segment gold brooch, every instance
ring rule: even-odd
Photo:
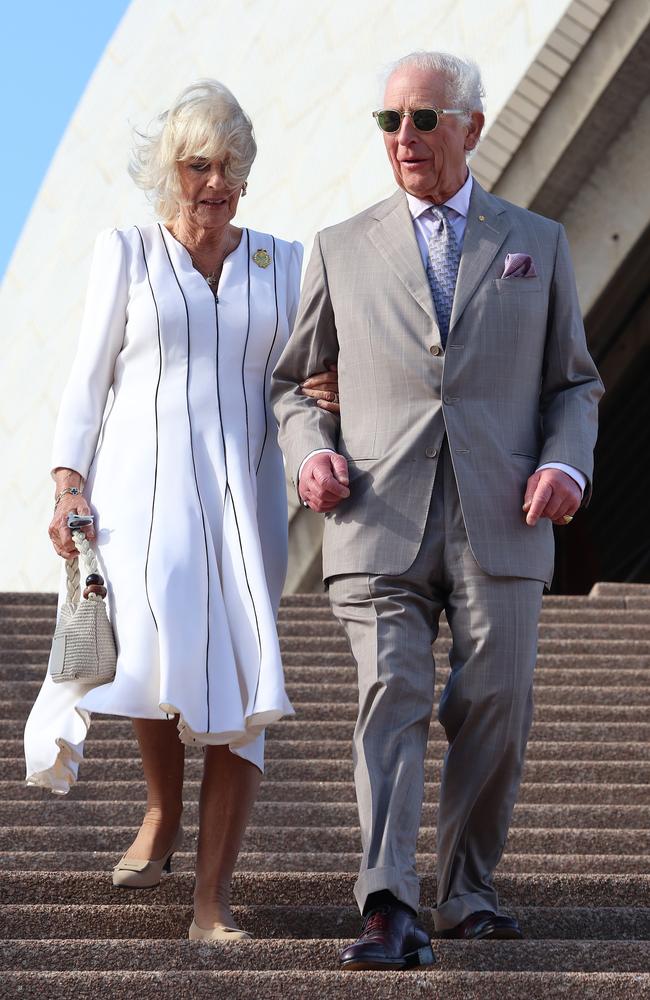
[[[272,261],[270,254],[265,249],[258,249],[252,257],[257,266],[264,269],[270,265]]]

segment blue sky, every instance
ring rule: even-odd
[[[36,0],[32,3],[4,0],[2,7],[3,32],[0,41],[0,91],[3,95],[5,154],[0,158],[1,188],[5,193],[3,224],[0,228],[0,276],[4,274],[23,225],[64,130],[106,45],[129,4],[129,0],[101,0],[95,4],[87,0]]]

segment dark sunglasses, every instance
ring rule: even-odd
[[[400,111],[388,109],[373,112],[373,116],[382,132],[393,133],[400,129],[402,120],[407,114],[411,119],[414,126],[420,132],[430,132],[436,129],[441,115],[463,115],[467,113],[465,110],[432,108],[424,108],[411,111]]]

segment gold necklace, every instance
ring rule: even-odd
[[[213,294],[216,296],[217,292],[220,275],[220,270],[216,269],[206,274],[202,270],[198,265],[192,253],[188,250],[194,269],[199,272],[204,278]]]
[[[197,262],[190,249],[180,240],[179,240],[188,252],[194,269],[203,276],[213,294],[217,297],[218,286],[222,267],[225,259],[234,248],[233,241],[233,235],[229,234],[229,241],[226,245],[227,250],[222,259],[219,267],[205,274]]]

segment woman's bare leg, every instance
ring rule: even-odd
[[[147,790],[147,798],[144,818],[138,834],[126,853],[126,857],[140,860],[160,858],[170,849],[180,823],[183,806],[182,798],[184,763],[184,746],[178,737],[177,717],[167,720],[133,719],[133,725],[139,744]]]
[[[208,746],[205,751],[204,772],[200,795],[199,828],[194,904],[195,920],[199,927],[208,929],[219,923],[232,927],[236,927],[230,907],[230,886],[233,872],[252,809],[256,799],[262,775],[255,765],[231,752],[227,746]]]

